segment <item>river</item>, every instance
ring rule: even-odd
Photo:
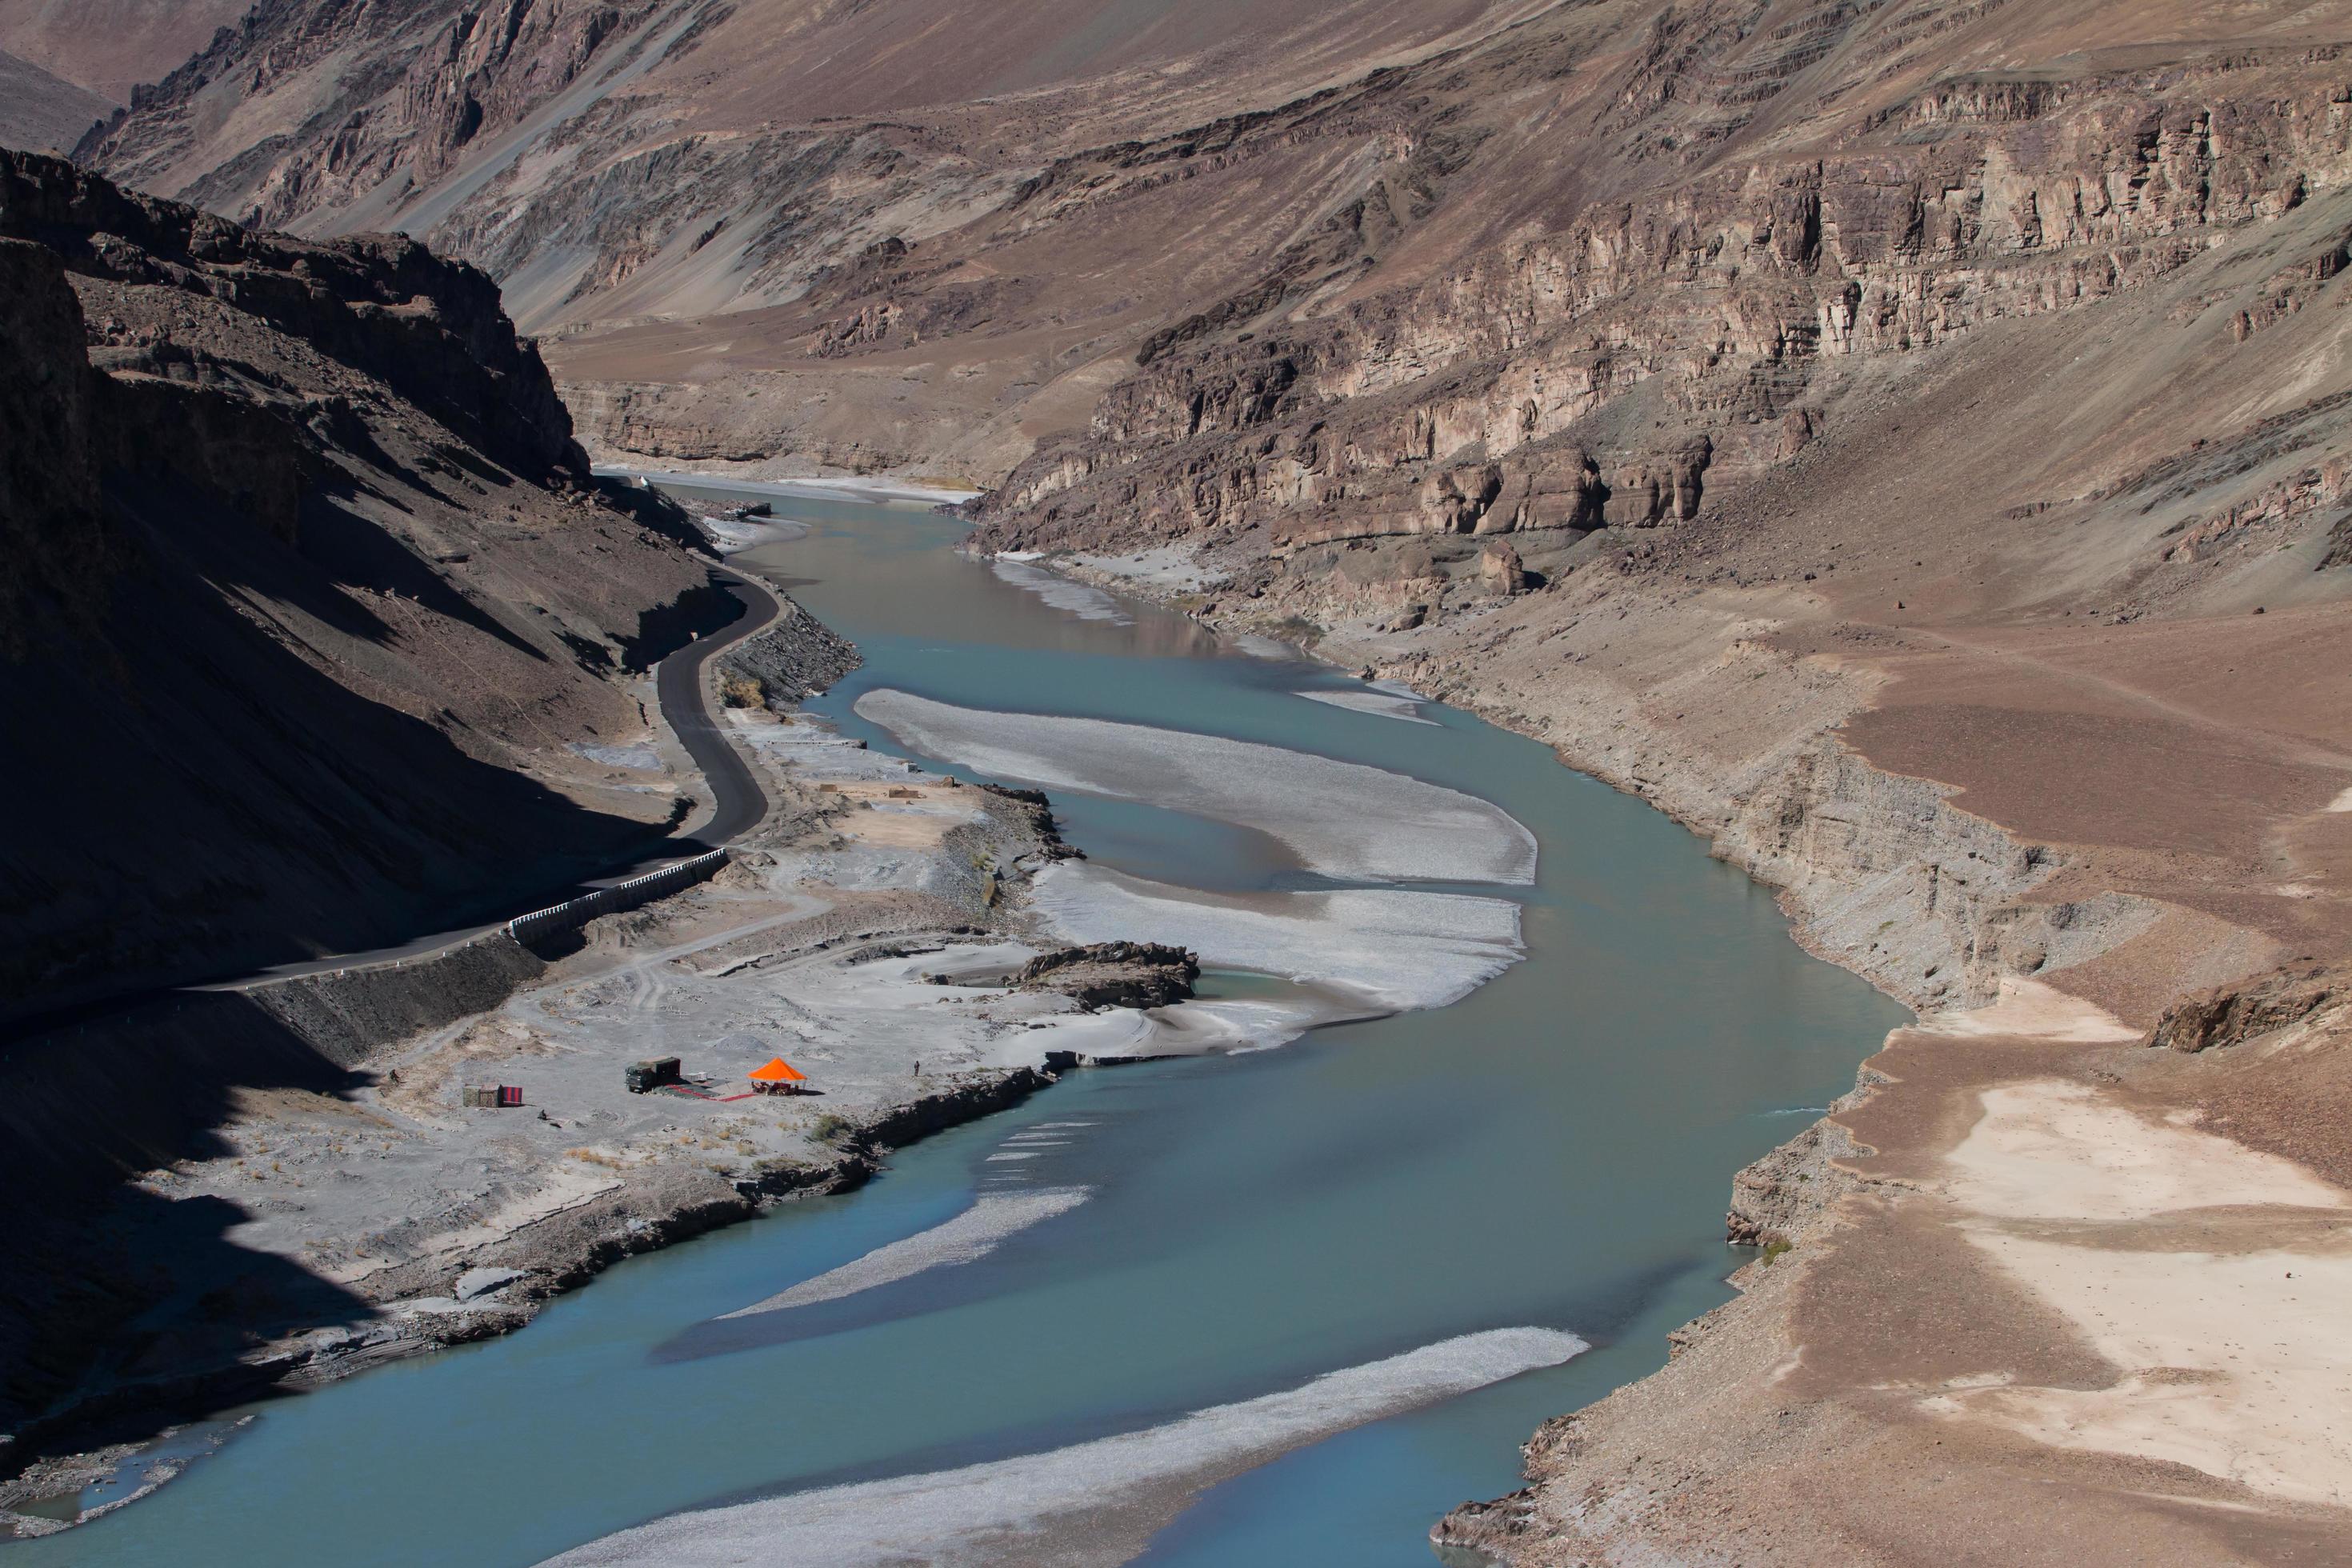
[[[1719,1240],[1732,1172],[1805,1125],[1904,1014],[1857,979],[1801,952],[1770,897],[1655,811],[1560,767],[1544,747],[1435,704],[1360,711],[1361,684],[1270,646],[1224,644],[1180,616],[971,562],[950,552],[962,524],[914,508],[811,498],[776,503],[808,532],[740,555],[862,647],[867,665],[813,706],[878,747],[908,752],[857,709],[884,689],[965,708],[1103,719],[1276,745],[1452,787],[1507,811],[1540,847],[1533,883],[1465,889],[1517,904],[1526,957],[1450,1006],[1321,1027],[1278,1049],[1080,1072],[1016,1110],[905,1150],[861,1193],[789,1205],[757,1221],[619,1266],[513,1336],[388,1368],[247,1412],[228,1440],[152,1495],[76,1531],[7,1549],[21,1564],[528,1564],[676,1511],[761,1499],[867,1499],[900,1516],[937,1499],[933,1476],[1034,1499],[1095,1486],[1131,1506],[1091,1523],[1090,1551],[1160,1564],[1428,1564],[1427,1529],[1447,1507],[1517,1486],[1517,1447],[1538,1423],[1659,1366],[1669,1330],[1727,1299],[1722,1278],[1746,1258]],[[1241,897],[1337,886],[1263,835],[1154,804],[1055,791],[1055,806],[1093,868]],[[1286,1429],[1267,1398],[1349,1368],[1405,1379],[1426,1346],[1517,1329],[1584,1352],[1445,1397],[1402,1397],[1385,1419]],[[724,1316],[1006,1194],[1066,1195],[980,1258],[783,1313]],[[1294,986],[1223,966],[1204,988],[1232,999],[1284,999]],[[1438,877],[1412,886],[1452,897],[1466,887]]]

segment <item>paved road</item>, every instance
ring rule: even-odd
[[[724,736],[706,700],[702,675],[711,658],[766,627],[777,617],[782,602],[754,580],[726,567],[714,567],[712,579],[739,606],[738,617],[667,657],[656,668],[656,699],[663,715],[710,788],[716,808],[711,819],[693,833],[665,841],[656,852],[604,876],[519,896],[500,919],[424,936],[394,946],[278,965],[194,989],[241,989],[269,981],[428,957],[500,927],[514,917],[631,879],[721,847],[762,821],[770,804],[746,762]]]
[[[714,816],[695,835],[707,848],[724,845],[757,826],[765,816],[769,803],[744,758],[723,735],[706,700],[702,682],[703,670],[711,656],[770,626],[781,610],[780,601],[758,582],[722,567],[712,577],[734,597],[742,609],[737,620],[665,659],[656,670],[656,695],[662,713],[704,777],[715,801]]]
[[[711,657],[767,627],[782,610],[780,599],[755,580],[721,565],[712,569],[711,579],[740,606],[736,619],[666,658],[656,669],[656,696],[662,713],[710,788],[716,808],[710,819],[691,834],[669,839],[646,858],[593,879],[519,891],[501,918],[425,935],[381,949],[299,961],[212,981],[109,998],[0,1026],[0,1038],[29,1034],[64,1023],[100,1016],[176,991],[238,990],[275,980],[424,959],[497,929],[512,918],[717,848],[757,826],[765,816],[769,803],[744,758],[730,744],[705,700],[702,675]]]

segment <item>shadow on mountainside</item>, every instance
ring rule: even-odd
[[[360,694],[320,671],[265,616],[323,616],[339,595],[272,558],[284,548],[190,495],[163,510],[147,497],[131,529],[148,558],[119,577],[99,647],[39,647],[12,678],[12,703],[31,748],[6,783],[11,821],[40,825],[0,847],[0,1017],[17,1017],[140,987],[200,980],[331,952],[388,945],[489,916],[510,901],[623,865],[666,836],[662,827],[589,810],[522,774],[468,755],[446,730]]]
[[[244,1092],[290,1089],[341,1097],[372,1080],[331,1060],[245,995],[209,992],[161,1001],[99,1022],[16,1043],[0,1055],[0,1190],[42,1196],[11,1215],[11,1268],[0,1273],[0,1476],[18,1470],[48,1433],[68,1426],[76,1446],[145,1439],[169,1426],[254,1396],[286,1369],[243,1359],[278,1335],[297,1329],[360,1325],[377,1314],[371,1302],[289,1259],[242,1246],[227,1235],[254,1214],[215,1196],[173,1199],[131,1180],[177,1161],[234,1157],[240,1152],[221,1134]],[[256,1204],[283,1201],[257,1180]]]

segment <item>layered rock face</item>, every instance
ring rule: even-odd
[[[132,92],[130,110],[90,135],[81,153],[131,185],[178,192],[257,226],[282,226],[320,209],[375,194],[389,182],[401,193],[428,185],[451,168],[471,142],[495,137],[574,81],[609,40],[641,23],[656,5],[513,0],[484,9],[445,0],[394,6],[341,0],[263,0],[166,76]],[[295,111],[292,132],[245,145],[219,142],[218,113],[237,104],[274,98]],[[226,148],[233,153],[216,167],[206,157]]]
[[[399,226],[499,276],[518,320],[562,335],[557,354],[597,445],[674,460],[800,456],[828,467],[1000,476],[1046,429],[1077,417],[1135,351],[1226,333],[1354,266],[1432,205],[1433,184],[1466,150],[1444,132],[1415,142],[1389,100],[1405,85],[1324,89],[1354,59],[1414,59],[1509,25],[1516,8],[1472,1],[1436,16],[1371,1],[1211,6],[1130,37],[1089,23],[1084,6],[986,4],[945,11],[911,39],[880,14],[782,1],[584,6],[563,0],[522,0],[491,10],[270,0],[79,151],[112,176],[248,220],[327,234]],[[1017,89],[970,102],[979,82]],[[1189,228],[1213,241],[1171,247]]]
[[[722,614],[670,521],[593,492],[543,365],[502,315],[488,279],[397,238],[316,245],[253,233],[193,208],[131,196],[58,160],[0,153],[0,252],[9,353],[0,356],[0,521],[13,568],[0,583],[0,640],[24,752],[8,789],[22,832],[6,850],[0,1005],[18,1015],[248,963],[370,944],[455,915],[524,877],[604,862],[653,835],[643,807],[566,796],[570,737],[641,733],[645,718],[620,679]]]
[[[1901,363],[2003,321],[2069,311],[2168,275],[2235,232],[2263,226],[2341,187],[2351,170],[2344,84],[2312,60],[2285,54],[2170,58],[2152,68],[1949,81],[1925,68],[1932,58],[1885,15],[1832,19],[1807,54],[1849,64],[1845,74],[1777,77],[1756,62],[1736,93],[1722,87],[1736,60],[1767,52],[1756,37],[1685,40],[1662,17],[1651,54],[1589,85],[1587,96],[1626,105],[1608,134],[1578,150],[1618,164],[1609,195],[1485,250],[1426,285],[1377,292],[1311,320],[1261,321],[1256,333],[1161,354],[1097,404],[1087,431],[1047,441],[979,510],[1003,548],[1088,547],[1263,530],[1262,550],[1410,534],[1573,533],[1687,523],[1706,508],[1710,486],[1787,465],[1837,423],[1845,398],[1872,392],[1873,362]],[[2277,276],[2282,313],[2339,266],[2326,240]],[[1770,103],[1771,138],[1749,124]],[[1897,7],[1915,24],[1937,7]]]
[[[1545,531],[1689,521],[1725,479],[1793,458],[1833,423],[1847,384],[1998,321],[2061,313],[2168,275],[2222,234],[2305,206],[2341,179],[2345,109],[2326,15],[2260,17],[2225,32],[2190,9],[2103,6],[2071,23],[2037,8],[1919,0],[1866,10],[1771,0],[1509,10],[1477,6],[1402,31],[1374,6],[1298,18],[1272,7],[1230,47],[1041,47],[1045,14],[978,4],[883,55],[873,21],[766,0],[735,8],[520,0],[490,10],[270,0],[81,150],[117,176],[248,219],[329,233],[398,225],[492,271],[519,317],[561,332],[552,353],[596,446],[673,460],[965,474],[1001,484],[999,507],[1079,531],[1145,493],[1149,532],[1269,524],[1272,545],[1414,533]],[[2298,308],[2285,277],[2241,331]],[[1021,80],[1024,93],[974,98],[991,79]],[[1184,68],[1146,87],[1141,60]]]
[[[531,480],[585,480],[584,464],[535,345],[518,337],[491,280],[477,269],[437,258],[422,244],[396,237],[368,237],[328,247],[260,234],[193,207],[140,197],[57,161],[27,157],[0,163],[0,232],[56,250],[74,273],[126,287],[171,287],[205,295],[385,384],[485,456]]]

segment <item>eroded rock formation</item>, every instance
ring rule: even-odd
[[[1179,948],[1160,943],[1117,942],[1055,950],[1028,961],[1007,983],[1012,990],[1056,992],[1090,1007],[1150,1008],[1167,1005],[1191,996],[1201,969],[1197,956]]]

